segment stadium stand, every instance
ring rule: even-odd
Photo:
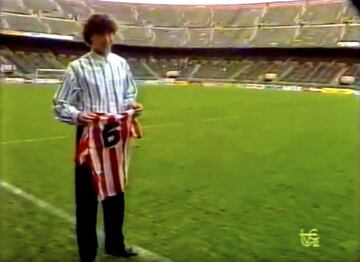
[[[302,1],[294,3],[283,3],[219,6],[199,6],[191,7],[185,6],[151,5],[107,2],[94,0],[86,2],[82,0],[44,0],[23,2],[19,0],[5,0],[4,4],[6,12],[1,15],[3,28],[24,31],[30,31],[46,33],[53,33],[73,36],[75,41],[81,41],[81,23],[92,13],[98,12],[112,15],[117,21],[121,27],[119,37],[116,38],[117,43],[140,46],[179,47],[252,47],[290,47],[294,45],[298,47],[322,46],[329,47],[337,47],[337,41],[342,41],[351,38],[355,39],[360,33],[358,26],[359,20],[358,16],[351,5],[344,0],[324,1]],[[38,16],[9,14],[17,9],[21,12],[30,13],[34,11],[41,11]],[[73,18],[79,22],[67,19],[52,20],[44,17]],[[169,39],[164,39],[163,35],[168,33]]]
[[[340,38],[343,25],[324,25],[320,26],[305,26],[300,29],[299,34],[294,40],[293,44],[294,46],[305,47],[317,46],[322,47],[336,47],[337,42]]]
[[[33,16],[6,13],[2,12],[0,15],[1,20],[1,24],[5,26],[3,27],[7,29],[22,31],[27,32],[45,32],[47,33],[48,31],[47,27],[42,23],[39,17]]]
[[[75,18],[78,20],[83,20],[87,19],[90,14],[94,12],[94,10],[90,8],[87,1],[81,0],[56,0],[56,1],[65,17]]]
[[[355,85],[359,85],[360,73],[360,64],[343,61],[338,61],[332,58],[326,59],[310,59],[306,57],[302,58],[297,57],[273,58],[263,56],[259,57],[250,56],[244,57],[225,58],[220,56],[207,58],[202,56],[192,57],[157,57],[149,56],[133,57],[129,56],[127,59],[135,77],[138,79],[157,79],[166,76],[166,72],[172,70],[180,71],[180,79],[189,80],[203,79],[221,81],[229,81],[257,83],[267,82],[263,77],[268,73],[277,74],[277,78],[272,82],[287,83],[319,83],[337,85],[336,81],[340,75],[353,75],[356,79]],[[1,59],[15,64],[18,69],[17,75],[21,74],[30,76],[34,73],[35,69],[44,68],[64,69],[68,63],[77,57],[77,55],[56,54],[48,50],[42,50],[41,52],[12,50],[7,47],[0,46],[0,55]],[[354,86],[354,88],[359,88],[359,86]]]
[[[127,45],[150,46],[151,45],[154,38],[153,32],[152,32],[150,28],[148,28],[140,26],[122,26],[120,27],[119,28],[119,36],[121,40],[121,43]]]
[[[127,59],[130,67],[133,72],[136,72],[136,77],[139,79],[154,79],[155,77],[147,68],[144,64],[145,64],[146,60],[143,58],[133,58],[131,57]]]
[[[336,77],[338,73],[342,69],[346,66],[345,64],[341,63],[337,63],[334,61],[332,62],[321,62],[310,75],[308,82],[323,83],[334,83]]]
[[[48,25],[50,29],[50,33],[54,34],[65,35],[71,35],[75,36],[81,34],[82,29],[80,24],[77,21],[73,20],[58,19],[50,18],[44,18],[44,16],[41,20],[43,24]]]
[[[152,5],[140,5],[136,7],[140,23],[145,24],[155,25],[158,27],[182,27],[183,25],[182,13],[176,6],[162,5],[150,6]]]
[[[244,62],[244,66],[241,68],[239,70],[234,78],[237,80],[250,81],[256,81],[260,80],[261,75],[264,73],[269,65],[269,63],[264,56],[260,58],[252,59],[253,60],[247,59]]]
[[[260,76],[262,81],[263,80],[266,73],[275,74],[279,75],[277,76],[281,76],[281,74],[287,70],[288,66],[288,59],[284,60],[286,61],[279,60],[273,61],[269,63]]]
[[[40,11],[43,13],[50,13],[58,11],[58,6],[56,2],[55,1],[43,0],[37,0],[35,1],[23,1],[24,6],[29,10],[33,10],[31,11],[36,12]]]
[[[99,12],[112,15],[119,24],[119,32],[115,41],[126,46],[185,48],[246,48],[252,47],[267,48],[308,48],[318,47],[337,48],[340,42],[352,42],[353,46],[360,42],[360,20],[353,7],[347,1],[301,1],[291,4],[266,4],[199,6],[194,7],[184,6],[152,5],[78,0],[42,0],[36,1],[4,0],[2,4],[3,11],[1,15],[2,29],[26,32],[42,33],[74,36],[74,41],[81,41],[81,25],[90,14]],[[260,56],[242,55],[233,57],[209,56],[159,57],[155,54],[129,55],[129,63],[137,79],[154,79],[165,77],[168,70],[180,71],[180,79],[188,80],[205,79],[210,78],[219,81],[231,81],[261,83],[265,81],[264,76],[268,73],[277,74],[276,82],[299,83],[335,84],[341,75],[351,74],[356,78],[355,84],[359,85],[359,63],[355,62],[337,60],[336,58],[322,59],[291,57],[268,58],[265,53]],[[31,50],[0,46],[0,61],[17,65],[17,74],[29,77],[39,68],[64,69],[69,62],[78,56],[74,54],[69,54],[56,48],[39,50]]]
[[[340,23],[342,14],[346,8],[345,1],[312,1],[307,3],[306,10],[301,17],[300,21],[306,24],[329,24]]]
[[[353,64],[349,67],[348,68],[343,75],[346,76],[354,76],[355,78],[355,85],[360,86],[360,63],[356,63],[354,64]]]
[[[186,27],[199,27],[203,28],[206,27],[210,27],[212,14],[210,9],[206,6],[193,6],[195,7],[189,6],[191,7],[184,7],[182,8],[183,20],[184,18],[183,26]]]
[[[90,1],[89,5],[91,8],[93,13],[95,11],[99,13],[105,13],[110,15],[114,17],[120,25],[138,25],[138,24],[134,10],[134,7],[130,4],[122,3],[118,3],[116,4],[116,8],[114,8],[114,3],[103,1]]]
[[[249,43],[255,33],[255,29],[253,28],[243,28],[239,29],[229,28],[223,28],[221,29],[214,29],[211,44],[212,47],[240,47],[249,46]]]
[[[214,58],[211,60],[202,60],[199,68],[193,76],[193,78],[213,79],[217,79],[219,80],[223,79],[227,79],[237,72],[238,68],[238,65],[239,61],[235,60],[224,60],[223,58],[219,57],[218,58]]]
[[[314,67],[314,65],[312,61],[308,61],[304,62],[300,61],[292,61],[288,63],[289,69],[289,70],[280,77],[280,80],[286,82],[291,82],[306,81],[306,77],[313,71]]]
[[[357,25],[347,25],[346,28],[345,33],[341,39],[341,41],[351,41],[360,42],[360,26],[359,24]]]
[[[349,3],[347,4],[346,5],[346,10],[342,16],[342,22],[358,22],[360,21],[359,16],[355,8]]]
[[[250,27],[256,25],[260,17],[264,11],[265,7],[264,5],[243,5],[239,6],[218,6],[213,8],[213,13],[212,26],[217,27],[223,28],[240,27]]]
[[[42,57],[42,58],[44,62],[44,68],[59,69],[63,69],[66,67],[62,63],[58,61],[55,55],[49,51],[47,52],[42,52],[38,54]]]
[[[256,36],[251,42],[252,45],[258,47],[265,47],[269,46],[278,47],[290,46],[292,43],[294,39],[296,32],[299,29],[296,27],[263,27],[258,29]]]
[[[281,25],[293,25],[297,24],[297,21],[299,17],[302,13],[303,8],[303,4],[298,2],[294,4],[289,3],[287,4],[270,4],[268,7],[267,11],[261,21],[263,23],[270,26]]]
[[[180,47],[185,46],[185,44],[188,40],[188,33],[186,29],[182,28],[178,28],[174,29],[170,28],[163,28],[159,27],[157,28],[153,28],[152,31],[154,34],[154,40],[153,45],[159,47]]]
[[[210,28],[191,28],[193,29],[189,29],[189,36],[190,34],[189,40],[186,44],[186,46],[191,47],[198,47],[207,46],[209,43],[211,39],[213,30]]]
[[[62,68],[65,68],[68,64],[70,62],[78,57],[79,56],[73,55],[59,54],[56,56],[55,54],[55,58],[62,66]]]
[[[2,0],[1,3],[1,11],[4,12],[9,12],[26,14],[30,14],[30,11],[23,5],[23,1],[19,0]]]
[[[156,72],[159,77],[166,77],[166,72],[169,71],[179,71],[180,73],[180,78],[187,78],[194,69],[194,65],[191,61],[189,64],[189,60],[187,57],[178,59],[180,58],[162,57],[157,58],[153,57],[150,57],[146,62],[149,66],[151,68]]]
[[[213,47],[231,47],[235,41],[240,39],[239,34],[240,30],[236,29],[226,28],[228,29],[222,29],[218,28],[220,29],[214,29],[213,31],[213,35],[211,43],[212,48]],[[245,45],[246,40],[249,39],[252,34],[252,30],[248,30],[244,29],[250,33],[248,37],[244,37],[244,42],[240,45]]]

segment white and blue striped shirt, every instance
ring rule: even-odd
[[[137,94],[137,87],[127,62],[124,58],[111,52],[106,56],[102,56],[91,51],[71,62],[70,62],[66,70],[62,84],[60,85],[53,98],[53,111],[57,120],[70,124],[79,124],[77,120],[78,115],[81,111],[86,112],[96,112],[119,113],[123,112],[126,106],[131,103],[135,102]]]

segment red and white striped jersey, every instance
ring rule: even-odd
[[[97,116],[93,123],[85,126],[81,137],[77,145],[75,157],[75,162],[79,164],[84,163],[90,167],[92,171],[92,181],[100,201],[108,197],[116,195],[117,193],[124,192],[128,181],[128,152],[130,137],[141,138],[142,136],[140,125],[137,120],[133,117],[135,110],[131,109],[119,114],[99,113],[95,113]]]

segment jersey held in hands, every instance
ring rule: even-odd
[[[128,181],[128,165],[129,159],[128,155],[129,143],[131,138],[141,138],[142,134],[140,124],[134,117],[135,110],[131,109],[119,114],[97,113],[93,123],[85,126],[81,137],[76,146],[75,161],[78,164],[84,164],[91,168],[92,176],[92,181],[98,197],[100,201],[108,197],[116,195],[117,193],[124,192]]]

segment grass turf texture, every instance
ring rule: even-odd
[[[134,141],[130,172],[130,183],[126,195],[125,237],[128,243],[138,245],[177,261],[359,261],[358,191],[359,159],[358,98],[354,96],[336,96],[316,93],[287,92],[223,88],[176,87],[144,88],[139,89],[139,100],[146,108],[141,120],[144,127],[144,140]],[[1,169],[2,179],[62,209],[70,215],[74,214],[73,159],[75,130],[73,126],[62,124],[53,119],[51,101],[56,87],[27,86],[1,87],[1,141],[7,141],[58,136],[67,136],[63,139],[1,145]],[[49,214],[20,198],[2,190],[1,212],[3,261],[77,261],[76,244],[73,225]],[[320,236],[320,248],[301,246],[299,234],[301,227],[307,231],[316,227]],[[101,261],[118,261],[107,258]]]

